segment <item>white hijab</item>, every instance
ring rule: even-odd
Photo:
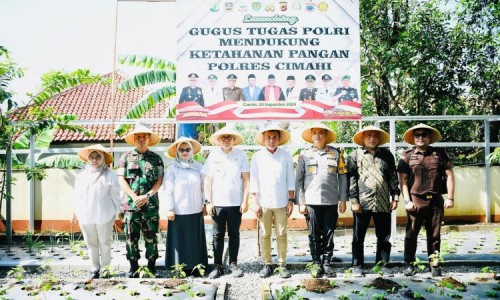
[[[185,141],[177,145],[176,158],[175,165],[180,168],[185,169],[190,169],[188,168],[194,169],[198,169],[198,164],[194,159],[192,143],[188,141]],[[180,155],[179,149],[183,144],[189,145],[189,146],[191,150],[189,154],[190,154],[188,159],[183,159]]]

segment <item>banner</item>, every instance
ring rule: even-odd
[[[177,0],[179,16],[178,28],[177,112],[177,122],[244,120],[355,120],[361,119],[359,22],[359,0],[289,1],[243,1]]]

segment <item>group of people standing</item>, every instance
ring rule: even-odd
[[[393,154],[381,146],[389,141],[389,134],[378,127],[368,126],[358,131],[352,138],[360,147],[350,153],[346,163],[343,151],[330,145],[336,140],[335,131],[321,123],[316,123],[303,129],[302,139],[310,145],[301,151],[295,169],[292,155],[281,147],[290,140],[290,133],[274,124],[264,128],[256,135],[256,142],[264,147],[254,154],[250,164],[244,151],[235,147],[243,142],[243,137],[228,125],[212,135],[209,140],[215,147],[210,153],[204,165],[194,160],[194,155],[201,150],[201,145],[194,139],[181,137],[168,148],[168,155],[175,159],[165,170],[161,157],[148,149],[160,142],[160,137],[145,126],[138,126],[126,136],[125,141],[136,148],[121,156],[116,176],[108,166],[112,161],[112,155],[100,145],[89,146],[79,152],[80,157],[89,163],[78,176],[75,185],[75,199],[76,211],[93,265],[92,278],[99,278],[99,270],[110,263],[111,234],[116,214],[123,211],[124,230],[127,240],[127,258],[131,264],[127,277],[133,278],[138,276],[140,252],[138,243],[141,232],[145,240],[147,268],[154,274],[158,257],[157,234],[159,230],[159,202],[167,207],[168,226],[166,242],[165,267],[184,264],[184,269],[195,274],[201,265],[208,266],[208,258],[203,215],[210,215],[213,221],[214,266],[209,275],[210,279],[218,278],[227,271],[238,278],[244,274],[238,263],[241,217],[249,208],[249,196],[261,230],[260,243],[263,268],[258,272],[263,279],[277,272],[282,279],[290,277],[286,262],[287,254],[287,224],[295,204],[307,220],[310,253],[318,275],[335,276],[332,262],[339,260],[333,256],[334,234],[339,213],[345,213],[349,200],[353,217],[352,262],[354,276],[363,276],[364,258],[364,242],[369,223],[373,219],[377,241],[375,262],[380,264],[386,274],[392,273],[388,266],[391,249],[391,212],[397,209],[401,193],[404,200],[408,218],[404,245],[405,275],[413,276],[417,239],[421,226],[425,226],[427,237],[427,251],[433,277],[442,275],[438,260],[430,258],[440,253],[440,230],[445,208],[454,207],[454,191],[453,164],[444,150],[429,145],[442,138],[438,130],[424,124],[419,124],[405,131],[404,140],[415,147],[403,152],[397,166]],[[274,269],[271,253],[271,239],[273,224],[275,229],[278,267]],[[229,267],[223,265],[224,240],[227,229],[228,235]],[[121,202],[118,185],[125,196]],[[446,202],[441,196],[448,193]]]

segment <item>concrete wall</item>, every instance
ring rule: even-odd
[[[77,225],[72,225],[70,221],[73,215],[73,188],[75,176],[79,171],[73,170],[47,169],[47,178],[40,182],[36,182],[35,189],[35,230],[78,230]],[[480,167],[454,167],[456,184],[455,201],[456,207],[446,211],[445,220],[455,220],[467,222],[480,222],[485,220],[485,183],[484,168]],[[16,171],[13,175],[14,180],[12,207],[12,217],[14,231],[24,231],[28,229],[29,215],[29,184],[23,172]],[[500,221],[500,167],[491,167],[491,218],[494,223]],[[288,225],[293,228],[305,228],[305,221],[295,208]],[[256,222],[254,212],[250,210],[243,217],[242,227],[247,229],[255,228]],[[349,205],[346,213],[340,215],[340,221],[345,225],[352,225],[352,214]],[[402,201],[397,211],[397,219],[399,224],[403,224],[407,221]],[[164,206],[160,204],[161,227],[165,229],[167,223],[165,219],[166,214]],[[1,217],[5,220],[5,199],[2,204]],[[5,231],[6,227],[2,226],[1,230]],[[206,218],[206,222],[210,222],[210,218]]]

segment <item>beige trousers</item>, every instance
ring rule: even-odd
[[[272,264],[271,251],[271,237],[273,220],[274,218],[275,232],[277,241],[278,259],[278,263],[281,267],[286,265],[287,246],[287,207],[282,207],[284,208],[263,209],[263,215],[259,220],[261,231],[261,236],[260,241],[261,247],[262,259],[264,264]]]

